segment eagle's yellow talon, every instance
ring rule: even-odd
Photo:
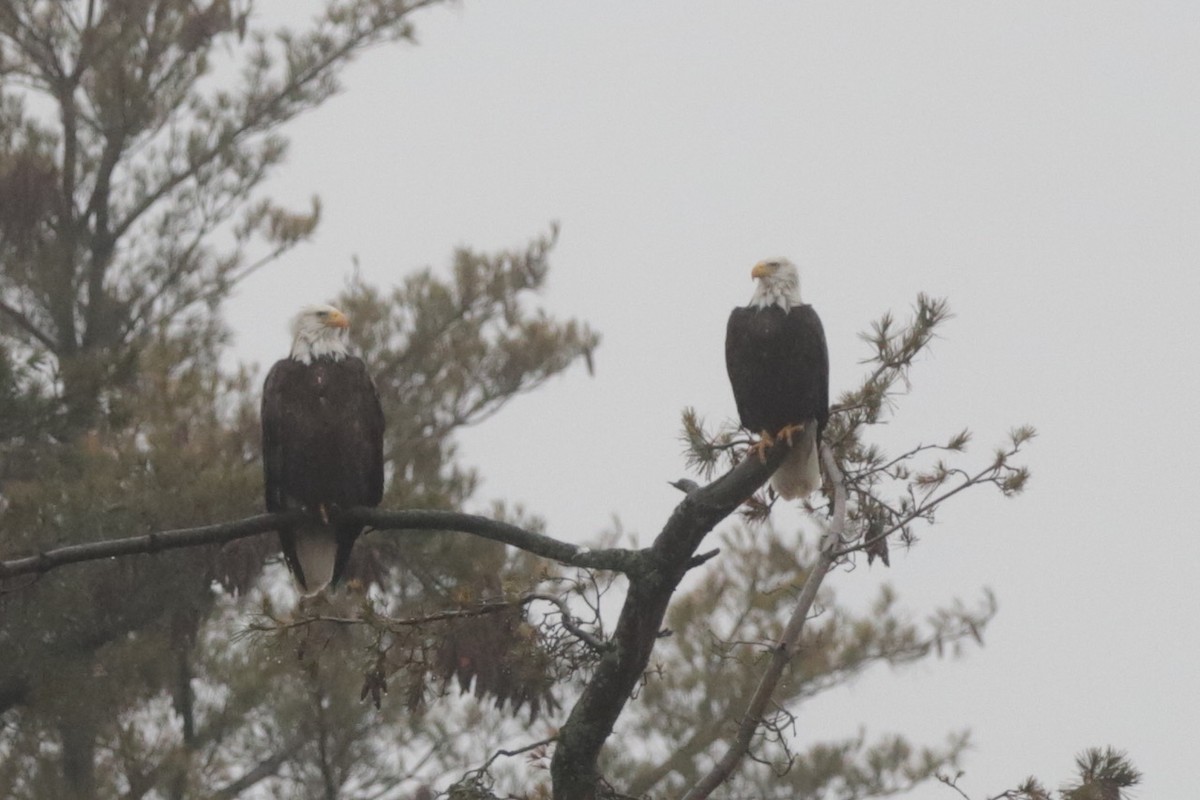
[[[788,442],[789,447],[793,445],[793,437],[798,434],[802,434],[805,430],[806,426],[803,422],[796,424],[790,424],[781,429],[776,436],[779,439],[784,439]]]
[[[759,441],[749,447],[749,451],[757,455],[761,464],[766,462],[767,451],[773,447],[775,441],[769,431],[765,430],[761,432]]]

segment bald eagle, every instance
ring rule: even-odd
[[[354,541],[362,531],[362,525],[331,519],[331,510],[379,505],[383,487],[382,437],[385,424],[377,390],[362,360],[347,353],[348,318],[332,306],[316,305],[303,308],[292,322],[293,342],[289,357],[280,360],[271,368],[264,385],[261,410],[265,500],[268,512],[303,509],[311,515],[307,522],[278,530],[283,557],[303,592],[313,595],[329,584],[336,586],[344,574]]]
[[[785,258],[759,262],[750,273],[758,283],[748,306],[735,308],[729,317],[726,334],[726,365],[742,426],[762,436],[758,448],[766,448],[781,437],[794,444],[788,456],[771,478],[771,485],[784,500],[804,496],[820,487],[819,442],[829,415],[828,390],[829,359],[823,327],[815,310],[801,301],[797,267]]]

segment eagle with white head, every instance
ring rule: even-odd
[[[735,308],[728,319],[726,338],[726,364],[742,427],[760,434],[759,452],[781,438],[793,446],[784,462],[772,476],[771,485],[783,499],[803,497],[819,488],[822,482],[819,461],[819,443],[829,415],[828,385],[829,359],[823,327],[815,309],[801,301],[799,275],[796,266],[785,258],[760,261],[750,272],[757,285],[748,306]]]
[[[268,512],[302,509],[310,515],[305,522],[278,531],[284,559],[302,591],[313,595],[327,585],[337,586],[344,575],[354,542],[361,533],[363,525],[337,521],[334,511],[360,506],[377,506],[382,498],[384,420],[378,393],[362,359],[348,354],[349,320],[343,312],[327,304],[303,307],[292,322],[293,342],[289,356],[272,366],[264,385],[261,411],[265,499]]]

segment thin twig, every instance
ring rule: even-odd
[[[463,781],[472,780],[477,780],[487,773],[491,765],[500,757],[513,757],[553,743],[559,738],[556,734],[546,738],[512,750],[501,749],[492,754],[484,764],[464,775]]]
[[[570,612],[564,599],[553,594],[532,592],[510,600],[487,601],[471,607],[448,610],[414,617],[394,618],[376,615],[377,619],[389,630],[457,619],[479,617],[500,612],[537,601],[553,603],[559,610],[563,627],[586,645],[599,652],[605,652],[611,645],[582,628]],[[265,632],[300,628],[319,623],[326,623],[344,626],[365,625],[373,622],[369,616],[347,617],[324,615],[315,615],[286,621],[274,620],[275,624],[258,623],[250,626],[250,631]]]
[[[940,450],[948,452],[958,452],[958,450],[945,445],[933,444],[922,444],[914,447],[906,452],[896,456],[890,460],[858,472],[853,472],[851,478],[856,481],[861,480],[871,475],[887,471],[900,464],[913,458],[920,453],[930,450]]]
[[[856,551],[864,550],[874,543],[886,538],[911,523],[924,517],[939,505],[960,492],[972,486],[997,481],[1003,468],[1013,469],[1004,462],[994,463],[973,475],[966,474],[961,483],[941,494],[934,496],[932,491],[906,515],[889,527],[870,537],[840,549],[836,555],[844,556]],[[1019,448],[1015,447],[1005,452],[1005,460],[1019,453]]]
[[[545,593],[532,593],[524,597],[533,600],[542,600],[556,605],[559,609],[561,622],[564,628],[587,646],[600,653],[607,652],[612,646],[611,642],[604,641],[582,628],[570,612],[564,598]]]
[[[935,778],[940,782],[954,790],[965,800],[972,800],[957,784],[958,777],[961,777],[961,773],[953,779],[941,773],[935,774]]]
[[[477,606],[450,610],[415,617],[393,618],[381,616],[376,617],[389,629],[418,626],[436,622],[466,618],[471,618],[496,613],[526,604],[537,598],[527,596],[513,600],[483,602]],[[260,632],[296,629],[319,623],[326,623],[343,626],[367,625],[372,621],[368,616],[346,617],[326,615],[314,615],[285,621],[275,620],[276,624],[256,623],[249,626],[249,630]]]

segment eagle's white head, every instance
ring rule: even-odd
[[[336,361],[347,355],[347,337],[349,326],[349,320],[343,312],[329,305],[309,305],[301,309],[292,322],[293,341],[290,357],[305,364],[310,364],[315,358],[328,357]]]
[[[802,305],[798,269],[793,263],[783,257],[759,261],[751,271],[751,277],[758,282],[749,305],[761,309],[775,304],[786,311],[793,306]]]

